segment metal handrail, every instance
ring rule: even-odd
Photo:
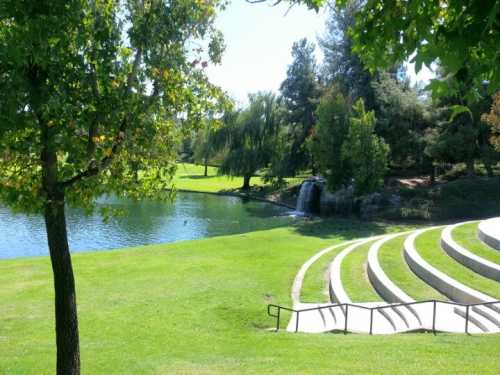
[[[373,312],[389,308],[404,306],[408,306],[429,303],[433,303],[433,309],[432,332],[436,335],[436,312],[437,304],[439,303],[457,306],[466,308],[465,319],[465,333],[468,334],[469,318],[469,310],[471,307],[482,306],[487,306],[500,303],[500,300],[480,303],[465,304],[458,302],[431,299],[420,301],[395,303],[379,306],[369,307],[357,304],[349,303],[339,303],[319,306],[301,309],[296,309],[274,304],[267,304],[267,310],[268,316],[276,318],[276,327],[275,332],[279,332],[280,326],[281,310],[289,311],[296,314],[295,332],[298,332],[299,324],[299,314],[305,312],[340,307],[345,316],[344,334],[347,334],[348,330],[348,310],[349,306],[370,311],[370,336],[373,332]],[[272,315],[271,311],[272,308],[277,309],[277,313]]]

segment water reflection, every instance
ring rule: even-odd
[[[224,197],[206,194],[186,193],[178,193],[174,202],[164,202],[148,201],[136,202],[113,198],[101,199],[97,204],[106,204],[125,211],[125,216],[111,218],[105,223],[99,214],[86,215],[79,209],[69,209],[67,213],[68,231],[71,251],[80,251],[107,249],[154,243],[160,243],[237,233],[274,227],[288,223],[291,219],[284,215],[287,209],[266,203],[251,201],[243,201],[236,197]],[[0,207],[0,258],[43,255],[48,255],[43,217],[37,215],[15,214],[6,208]]]

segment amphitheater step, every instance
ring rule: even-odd
[[[478,226],[479,222],[469,222],[462,225],[459,225],[454,228],[451,234],[456,243],[476,255],[489,261],[500,265],[500,251],[496,250],[479,239],[478,234]]]
[[[463,223],[460,223],[448,226],[442,231],[441,238],[441,246],[446,253],[460,263],[483,276],[493,280],[500,281],[500,265],[478,256],[467,249],[459,245],[453,238],[452,234],[455,229],[465,224]]]
[[[500,250],[500,216],[495,218],[491,218],[480,222],[478,226],[478,237],[484,242],[495,249]]]
[[[281,310],[282,317],[290,316],[287,331],[310,332],[351,332],[377,334],[391,334],[400,332],[427,331],[465,333],[487,333],[500,332],[500,303],[493,298],[500,296],[500,283],[480,275],[485,273],[475,263],[499,266],[469,250],[453,239],[453,230],[469,224],[464,223],[448,226],[441,232],[442,227],[427,228],[411,232],[392,234],[354,240],[335,245],[318,252],[303,265],[296,276],[292,289],[293,311]],[[328,268],[328,281],[331,303],[301,303],[300,296],[303,279],[310,268],[323,270],[328,259],[327,253],[334,258]],[[441,301],[439,292],[452,301]],[[311,285],[320,285],[320,280],[316,277]],[[407,291],[418,295],[419,301]]]
[[[450,298],[451,300],[463,303],[481,303],[493,301],[496,299],[483,292],[492,293],[496,298],[500,293],[500,289],[497,282],[490,280],[479,275],[456,262],[445,254],[440,248],[438,242],[439,236],[438,227],[419,230],[411,234],[405,241],[405,257],[410,267],[414,273],[430,285]],[[466,280],[468,285],[466,285],[457,279]],[[416,246],[421,246],[418,252]],[[422,254],[418,253],[422,250]]]

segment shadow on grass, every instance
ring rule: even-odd
[[[386,233],[391,224],[380,222],[370,222],[344,218],[329,218],[327,219],[306,219],[302,222],[294,225],[294,230],[302,235],[316,237],[326,239],[333,238],[340,238],[347,240],[378,235]]]
[[[208,179],[213,178],[218,176],[216,175],[210,175],[206,176],[202,175],[182,175],[177,178],[182,179]]]

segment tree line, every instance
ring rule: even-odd
[[[291,50],[292,60],[278,95],[268,92],[262,92],[250,95],[248,107],[227,112],[220,121],[206,121],[201,130],[185,143],[184,151],[198,162],[213,163],[221,166],[219,173],[244,177],[243,189],[249,189],[251,177],[260,170],[265,178],[279,186],[283,184],[284,179],[307,171],[325,176],[332,190],[354,183],[357,194],[373,192],[380,188],[387,174],[400,174],[429,175],[432,182],[436,177],[437,167],[447,168],[458,163],[465,163],[467,175],[475,175],[475,163],[481,162],[490,177],[494,175],[494,166],[500,159],[498,144],[498,96],[492,95],[491,82],[485,81],[479,86],[466,74],[457,74],[438,62],[434,66],[436,77],[425,91],[420,85],[412,86],[403,63],[371,70],[353,50],[354,42],[352,34],[361,6],[358,1],[350,1],[343,8],[332,7],[327,21],[326,32],[318,42],[325,56],[323,64],[318,65],[315,58],[315,45],[305,39],[295,42]],[[199,149],[205,150],[201,161]]]

